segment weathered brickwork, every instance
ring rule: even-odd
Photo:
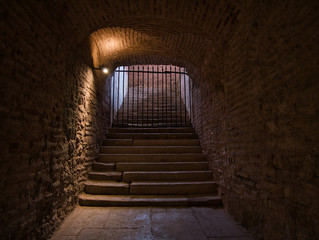
[[[72,210],[77,201],[78,194],[82,189],[82,181],[86,179],[88,167],[98,151],[101,138],[107,124],[105,111],[108,103],[98,100],[98,95],[107,95],[97,88],[99,77],[94,76],[85,52],[72,47],[65,36],[63,31],[55,20],[50,19],[50,15],[45,8],[8,1],[0,7],[4,14],[3,34],[1,34],[1,82],[0,93],[1,97],[0,124],[1,142],[0,146],[1,159],[0,174],[1,194],[0,229],[1,239],[46,239],[60,220]],[[39,15],[41,11],[45,16]]]
[[[146,64],[169,64],[186,67],[194,83],[193,96],[193,108],[194,124],[210,162],[227,210],[246,226],[255,228],[261,239],[318,239],[319,186],[318,141],[318,105],[318,1],[186,1],[104,0],[88,1],[71,0],[45,1],[23,0],[0,1],[1,21],[1,60],[0,149],[1,157],[0,176],[1,192],[0,215],[1,235],[6,239],[46,239],[62,218],[73,209],[92,160],[96,157],[100,142],[109,125],[109,80],[99,72],[90,67],[105,64],[112,70],[121,65]]]
[[[212,76],[217,76],[214,82],[222,81],[223,89],[213,86],[206,80],[201,81],[199,89],[195,89],[195,125],[201,136],[201,141],[212,163],[212,168],[220,184],[220,189],[227,209],[247,226],[257,227],[258,232],[266,239],[317,239],[319,222],[319,191],[318,144],[319,140],[318,119],[318,55],[314,55],[318,50],[318,20],[317,16],[318,4],[279,3],[268,6],[256,2],[242,8],[242,14],[238,20],[242,25],[238,25],[235,32],[229,32],[223,37],[224,47],[221,52],[215,53],[207,63],[207,68],[213,69]],[[224,53],[223,58],[218,58],[220,53]],[[219,67],[224,68],[222,76]]]

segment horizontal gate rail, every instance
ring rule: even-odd
[[[155,73],[166,74],[170,74],[174,73],[175,75],[175,71],[154,71],[138,70],[115,70],[114,73],[118,72],[131,73]],[[176,73],[184,74],[188,74],[186,72],[180,71],[176,71]]]
[[[191,80],[187,74],[186,69],[170,65],[148,65],[146,66],[142,65],[134,66],[123,66],[116,69],[111,78],[111,121],[113,127],[186,127],[191,126],[191,104],[192,106]]]

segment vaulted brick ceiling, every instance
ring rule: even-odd
[[[222,31],[236,21],[239,12],[233,4],[216,1],[173,1],[169,0],[157,1],[145,1],[141,0],[129,1],[78,1],[66,1],[64,5],[67,13],[65,17],[69,19],[74,27],[73,31],[76,35],[78,40],[85,42],[89,35],[89,43],[95,67],[99,66],[103,64],[114,66],[142,63],[172,64],[185,66],[191,68],[196,68],[205,58],[208,52],[212,49],[214,44]]]

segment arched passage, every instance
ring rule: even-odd
[[[105,79],[91,68],[96,64],[111,64],[114,70],[119,65],[146,64],[171,64],[187,67],[190,75],[196,84],[194,91],[195,126],[219,183],[226,208],[247,226],[255,226],[266,239],[279,239],[318,236],[318,207],[315,200],[318,196],[317,180],[318,176],[317,156],[318,128],[318,70],[317,65],[318,5],[316,1],[299,2],[229,1],[110,1],[34,1],[25,1],[2,1],[1,6],[4,23],[2,27],[1,134],[1,221],[6,228],[3,234],[6,238],[46,237],[56,225],[74,206],[86,175],[88,165],[96,155],[100,141],[107,130],[108,118],[106,111],[109,103],[103,97],[106,93]],[[123,48],[113,52],[102,47],[104,36],[124,37]]]

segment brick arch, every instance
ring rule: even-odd
[[[140,65],[171,65],[182,67],[184,67],[187,69],[195,69],[196,67],[190,63],[187,62],[180,59],[163,55],[151,53],[147,53],[143,54],[139,54],[129,54],[118,56],[119,57],[113,59],[113,61],[111,65],[111,71],[117,67],[119,66]]]
[[[148,56],[144,62],[148,60],[150,56],[167,56],[169,62],[177,60],[184,66],[188,66],[190,72],[198,73],[202,71],[201,66],[210,53],[210,49],[215,48],[214,46],[218,40],[237,19],[239,14],[239,7],[235,3],[214,1],[173,1],[169,0],[157,1],[130,0],[124,1],[108,1],[98,0],[93,2],[87,1],[76,1],[70,0],[63,4],[62,8],[68,13],[61,17],[66,22],[71,22],[71,26],[65,30],[72,32],[72,37],[71,41],[75,43],[88,43],[91,47],[94,67],[104,64],[117,65],[116,62],[123,58],[127,58],[131,59],[131,63],[134,64],[134,56]],[[109,38],[109,36],[116,37],[123,41],[123,45],[115,51],[109,52],[102,48],[101,40]]]
[[[103,65],[105,65],[112,69],[121,65],[147,64],[171,64],[186,67],[190,73],[199,73],[202,60],[206,58],[207,53],[211,47],[212,41],[191,33],[183,33],[179,34],[166,32],[163,36],[152,35],[152,28],[147,31],[137,31],[131,28],[113,27],[115,28],[106,28],[100,29],[92,33],[89,37],[91,52],[94,66],[97,67]]]
[[[232,2],[226,1],[197,1],[193,0],[187,1],[175,1],[167,0],[159,1],[129,0],[123,1],[111,0],[107,1],[99,0],[93,2],[89,1],[81,1],[71,0],[64,3],[63,6],[55,6],[63,9],[67,14],[61,17],[74,26],[72,30],[78,40],[83,40],[86,36],[99,29],[117,26],[120,27],[130,27],[137,31],[147,31],[151,30],[153,35],[163,36],[164,32],[171,33],[175,33],[188,32],[209,38],[214,37],[234,22],[236,21],[239,13],[239,6]]]

